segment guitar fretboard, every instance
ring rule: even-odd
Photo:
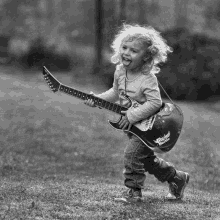
[[[60,91],[67,94],[83,100],[92,99],[94,102],[96,106],[107,109],[108,110],[116,113],[121,114],[121,111],[125,111],[128,110],[127,108],[118,104],[109,102],[100,98],[96,97],[91,94],[88,94],[77,90],[67,86],[61,84],[59,88]]]

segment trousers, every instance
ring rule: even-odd
[[[124,178],[124,183],[126,187],[136,189],[140,189],[144,188],[144,184],[146,177],[146,172],[153,175],[161,182],[167,181],[175,175],[176,170],[172,164],[160,158],[149,148],[145,145],[134,135],[129,135],[129,139],[130,139],[129,143],[126,147],[124,153],[124,168],[123,172]]]

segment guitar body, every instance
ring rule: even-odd
[[[173,148],[177,141],[180,135],[182,129],[183,121],[183,114],[180,108],[176,105],[172,103],[163,103],[161,108],[154,115],[139,122],[131,126],[130,130],[124,130],[124,131],[132,134],[139,138],[144,144],[152,150],[157,153],[165,153],[169,151]],[[46,67],[43,67],[43,73],[44,77],[50,88],[54,93],[60,91],[69,95],[85,100],[89,99],[93,99],[94,103],[98,106],[114,112],[121,115],[118,121],[114,122],[109,120],[110,125],[116,129],[120,131],[119,123],[123,115],[120,111],[125,111],[129,109],[120,105],[103,100],[90,94],[87,94],[62,84],[49,72]],[[134,108],[138,107],[139,103],[138,103],[127,96],[124,97],[130,102],[130,108]]]
[[[169,103],[163,103],[161,109],[155,114],[149,118],[139,122],[133,125],[130,130],[124,130],[124,131],[132,134],[139,138],[144,144],[152,150],[157,153],[165,153],[169,151],[173,148],[177,141],[181,132],[183,123],[183,116],[182,112],[179,107],[173,104]],[[118,121],[114,122],[115,121],[108,121],[111,126],[118,130],[121,130],[119,126],[120,121],[122,116],[121,116]],[[140,104],[133,100],[128,97],[125,97],[129,100],[131,108],[137,107]]]

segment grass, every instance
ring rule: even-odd
[[[5,74],[5,70],[2,70],[0,85],[0,118],[1,122],[0,135],[0,219],[110,219],[220,219],[219,210],[220,200],[218,192],[220,187],[219,152],[219,132],[218,103],[179,103],[184,113],[185,119],[182,134],[175,148],[167,154],[161,156],[171,162],[179,169],[189,172],[191,176],[190,183],[186,191],[186,198],[181,202],[172,202],[165,199],[167,191],[167,185],[161,184],[149,175],[147,177],[143,203],[134,205],[117,204],[112,200],[124,190],[121,172],[123,168],[122,160],[124,147],[127,141],[122,133],[115,131],[106,122],[108,118],[114,118],[111,114],[96,108],[90,108],[84,105],[81,101],[61,93],[53,94],[44,82],[40,72],[34,76],[22,75],[24,76]],[[84,91],[88,92],[92,89],[95,93],[105,88],[75,84],[68,75],[56,74],[60,81]]]
[[[48,175],[44,178],[21,178],[23,180],[11,181],[3,179],[1,182],[1,189],[0,198],[2,205],[0,211],[1,219],[40,219],[44,220],[51,219],[64,219],[62,220],[83,219],[93,220],[106,219],[118,220],[125,219],[155,219],[159,220],[193,219],[220,219],[219,212],[220,196],[190,188],[187,191],[186,198],[182,201],[170,201],[165,199],[166,190],[163,186],[157,185],[151,185],[143,192],[144,200],[142,203],[132,204],[114,203],[114,198],[121,195],[121,193],[124,189],[118,180],[113,179],[90,176],[80,173],[69,175],[60,175],[52,176]]]

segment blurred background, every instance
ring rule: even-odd
[[[1,19],[0,36],[0,63],[5,66],[11,65],[28,70],[39,69],[43,64],[52,70],[67,72],[76,77],[87,79],[89,75],[98,76],[109,88],[112,84],[112,80],[114,69],[110,62],[111,51],[110,47],[113,37],[123,22],[150,25],[159,30],[174,50],[167,63],[162,66],[162,72],[158,78],[172,98],[182,100],[206,100],[220,95],[220,75],[218,74],[220,65],[220,4],[218,0],[112,0],[22,0],[18,1],[8,0],[0,0]]]
[[[46,66],[61,82],[87,92],[91,91],[98,92],[104,91],[112,86],[115,67],[110,61],[112,51],[110,45],[115,35],[123,22],[150,25],[160,31],[174,51],[168,58],[168,62],[160,65],[161,69],[158,79],[169,95],[181,108],[184,114],[184,123],[181,135],[175,147],[162,157],[176,165],[178,169],[191,173],[191,187],[219,191],[220,187],[220,121],[219,117],[220,107],[219,97],[220,93],[220,1],[216,0],[18,0],[0,0],[1,25],[0,30],[0,158],[0,177],[9,181],[31,178],[47,178],[56,179],[59,175],[63,175],[62,179],[75,172],[87,175],[97,175],[120,178],[123,167],[123,153],[127,140],[124,136],[123,132],[119,132],[110,127],[107,122],[110,115],[103,110],[90,108],[74,98],[60,93],[53,94],[48,87],[42,76],[42,65]],[[167,98],[161,89],[163,97]],[[153,178],[147,178],[148,183]]]

